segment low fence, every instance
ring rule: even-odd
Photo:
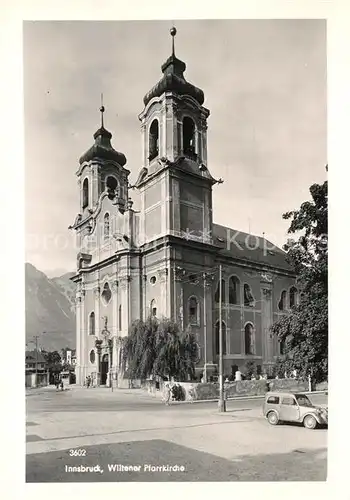
[[[224,383],[226,397],[229,398],[248,396],[263,396],[269,391],[303,392],[308,391],[308,382],[294,379],[272,379],[268,380],[248,380]],[[183,389],[183,395],[182,400],[190,401],[203,400],[212,400],[219,399],[219,383],[177,382]],[[141,387],[145,390],[154,395],[163,393],[163,381],[157,384],[153,381],[143,381]]]

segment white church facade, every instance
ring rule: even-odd
[[[297,298],[293,272],[286,260],[285,253],[261,237],[247,234],[213,223],[212,191],[221,180],[212,176],[207,160],[207,123],[209,111],[204,105],[204,92],[185,80],[184,73],[186,65],[176,57],[174,50],[162,67],[163,78],[144,96],[144,108],[140,114],[143,160],[137,180],[131,185],[126,156],[114,149],[111,143],[112,134],[104,128],[102,107],[102,122],[94,137],[94,144],[80,159],[77,174],[80,196],[80,210],[71,228],[75,230],[78,248],[76,275],[72,278],[76,285],[76,367],[77,383],[81,384],[89,374],[101,385],[122,385],[120,338],[126,336],[133,321],[150,316],[173,318],[184,329],[190,326],[197,338],[201,353],[195,370],[203,374],[204,364],[209,373],[218,366],[219,324],[219,266],[222,265],[222,325],[225,374],[230,374],[250,359],[265,369],[271,369],[280,351],[280,345],[270,332],[270,325],[282,314],[286,314]],[[131,195],[135,189],[140,193],[140,207],[135,211]],[[171,32],[173,39],[176,33],[174,27]]]

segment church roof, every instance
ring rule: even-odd
[[[96,131],[94,135],[95,143],[88,151],[83,154],[79,160],[80,165],[84,162],[90,161],[97,158],[106,160],[110,160],[114,161],[120,165],[120,166],[124,166],[126,163],[126,158],[124,154],[117,151],[113,148],[110,141],[112,134],[103,127],[102,127]]]
[[[217,246],[221,248],[220,253],[225,256],[245,260],[254,263],[263,264],[283,270],[293,272],[293,268],[288,263],[286,257],[286,252],[276,246],[271,242],[265,238],[247,233],[223,226],[217,224],[213,224],[213,243]]]
[[[101,115],[101,127],[96,131],[94,135],[95,143],[88,151],[83,154],[79,160],[79,164],[95,159],[113,160],[121,166],[125,165],[127,160],[124,154],[115,150],[112,146],[111,143],[112,134],[104,128],[103,115],[105,109],[103,104],[100,109]]]
[[[26,351],[25,356],[26,360],[25,358],[26,363],[31,363],[35,362],[42,363],[46,363],[46,360],[42,353],[38,350],[39,351]]]
[[[199,88],[186,81],[183,73],[186,69],[186,64],[175,56],[174,43],[174,37],[176,34],[176,29],[172,28],[170,32],[173,38],[173,53],[161,67],[163,74],[161,80],[145,95],[144,100],[145,107],[152,98],[161,96],[165,92],[173,92],[179,95],[188,95],[195,99],[201,106],[204,102],[204,92]]]

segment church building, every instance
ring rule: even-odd
[[[200,353],[196,368],[198,374],[205,372],[208,376],[218,368],[220,329],[222,333],[224,375],[229,375],[251,360],[263,370],[271,370],[282,347],[270,332],[270,326],[296,303],[298,297],[293,271],[286,261],[286,254],[263,237],[251,235],[214,223],[212,192],[223,180],[214,178],[207,161],[207,122],[210,112],[204,105],[204,91],[185,80],[186,64],[175,56],[174,43],[176,28],[171,28],[172,53],[162,66],[162,77],[143,99],[144,107],[140,114],[143,161],[135,184],[131,183],[125,154],[114,149],[111,143],[112,134],[104,128],[104,106],[101,107],[101,125],[94,135],[94,144],[80,159],[77,174],[80,196],[80,211],[71,227],[76,231],[78,250],[76,275],[72,278],[76,285],[76,382],[81,385],[89,374],[99,385],[122,385],[120,339],[126,336],[133,321],[153,316],[172,318],[184,329],[190,327],[196,336]],[[140,194],[140,207],[135,211],[131,197],[134,190]],[[219,323],[219,302],[221,295],[221,330]]]

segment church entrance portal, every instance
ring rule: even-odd
[[[101,361],[101,385],[106,385],[107,380],[108,366],[108,354],[104,354]]]

